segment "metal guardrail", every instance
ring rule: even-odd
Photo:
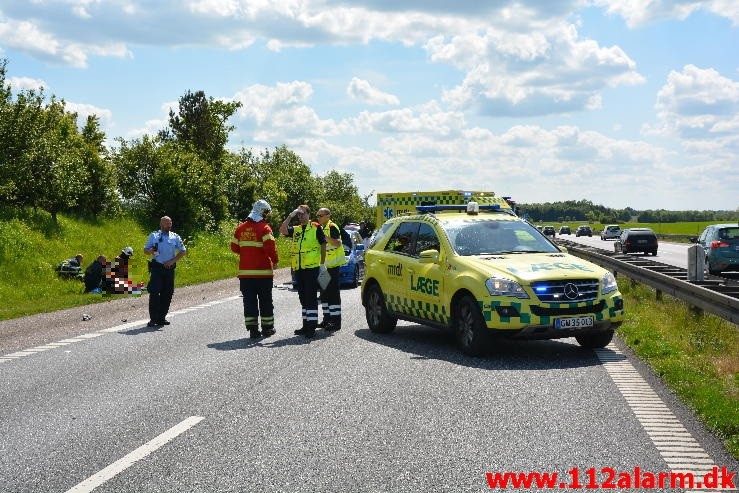
[[[739,325],[739,284],[725,279],[721,280],[688,281],[687,269],[660,263],[640,257],[633,257],[621,254],[613,254],[564,240],[559,240],[572,254],[597,264],[612,271],[616,274],[620,273],[638,282],[643,283],[703,310],[714,314]]]

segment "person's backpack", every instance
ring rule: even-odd
[[[70,264],[68,260],[64,260],[57,265],[55,269],[59,277],[66,279],[82,279],[83,275],[81,266],[77,266]]]

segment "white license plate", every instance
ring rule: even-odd
[[[594,317],[590,316],[583,317],[563,318],[558,318],[554,320],[554,327],[557,329],[568,329],[589,327],[593,327],[594,323]]]

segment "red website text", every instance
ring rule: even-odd
[[[490,488],[503,489],[527,489],[532,488],[547,489],[642,489],[687,488],[712,488],[731,489],[735,488],[736,472],[731,472],[725,467],[718,468],[714,466],[711,471],[703,475],[695,475],[690,472],[667,471],[659,472],[644,471],[639,466],[630,471],[620,471],[607,467],[597,469],[592,467],[581,471],[579,467],[571,468],[565,476],[555,472],[487,472],[486,479]]]

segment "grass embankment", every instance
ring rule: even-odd
[[[698,316],[684,304],[666,296],[658,302],[652,289],[633,284],[623,277],[618,281],[627,306],[626,321],[619,330],[621,336],[654,370],[681,399],[694,409],[703,422],[721,438],[734,456],[739,458],[739,330],[737,326],[710,315]],[[46,216],[37,215],[20,218],[0,217],[0,312],[0,320],[103,301],[107,299],[99,295],[83,295],[81,282],[60,280],[53,271],[57,263],[78,253],[85,255],[84,266],[101,253],[112,259],[125,246],[132,246],[135,251],[131,264],[131,277],[136,283],[149,281],[142,248],[148,234],[156,225],[145,228],[129,218],[110,221],[87,222],[61,216],[56,226]],[[176,285],[181,286],[228,278],[235,275],[237,258],[228,248],[234,225],[225,225],[221,233],[199,234],[189,242],[188,255],[177,267]],[[281,267],[288,266],[289,256],[285,239],[278,239]],[[675,229],[674,234],[684,234],[683,230]]]
[[[82,294],[83,285],[80,281],[59,279],[54,270],[58,263],[79,253],[84,254],[83,269],[102,253],[110,262],[128,245],[135,249],[129,265],[132,282],[148,282],[147,262],[150,257],[143,253],[143,246],[149,233],[158,228],[158,224],[147,228],[128,218],[90,222],[61,216],[55,225],[48,216],[40,214],[21,217],[8,217],[5,211],[6,217],[0,217],[0,299],[4,300],[0,307],[0,320],[12,318],[104,301],[110,298],[96,294]],[[223,232],[198,234],[188,242],[188,255],[177,265],[176,286],[196,284],[235,276],[238,257],[230,251],[229,245],[234,225],[224,225]],[[278,241],[282,266],[289,266],[289,254],[284,241]]]
[[[693,409],[705,425],[722,439],[734,457],[739,458],[739,327],[716,316],[696,313],[687,304],[665,295],[657,301],[655,291],[646,286],[632,283],[623,277],[619,277],[619,287],[625,298],[627,316],[618,333],[640,358],[652,367],[655,373],[685,402]]]

